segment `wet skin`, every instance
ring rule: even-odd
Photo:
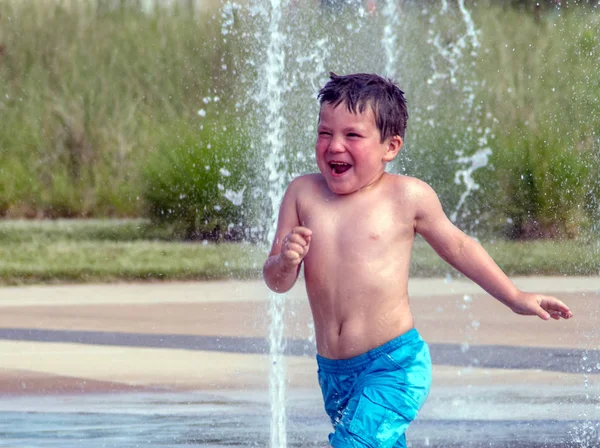
[[[420,233],[441,257],[515,312],[547,319],[571,318],[572,314],[564,303],[553,297],[525,293],[517,289],[479,244],[454,226],[445,215],[435,192],[425,183],[412,177],[392,175],[385,172],[385,165],[395,158],[402,146],[402,138],[394,136],[382,141],[371,107],[367,107],[363,113],[354,114],[342,103],[336,107],[326,103],[321,108],[315,152],[320,173],[301,176],[292,181],[285,194],[280,208],[278,226],[272,248],[264,268],[264,276],[269,288],[284,293],[294,285],[303,262],[307,291],[315,324],[317,348],[320,355],[332,359],[348,359],[377,347],[412,328],[413,322],[407,290],[411,249],[416,234]]]

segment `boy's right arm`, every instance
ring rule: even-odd
[[[296,283],[302,261],[308,252],[312,233],[310,229],[301,226],[296,207],[296,194],[300,183],[296,180],[291,183],[285,194],[280,207],[277,228],[271,251],[263,269],[263,275],[266,283],[271,290],[281,293],[286,292]]]

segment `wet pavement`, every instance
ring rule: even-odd
[[[206,447],[269,447],[270,433],[266,305],[269,294],[260,282],[205,282],[198,283],[95,285],[0,288],[0,447],[112,448],[201,446]],[[466,281],[411,280],[411,302],[420,332],[430,344],[434,366],[434,380],[429,400],[408,432],[408,447],[576,448],[600,448],[600,294],[599,278],[516,278],[526,289],[554,293],[572,305],[576,318],[566,322],[546,322],[514,315]],[[301,284],[290,293],[286,324],[288,447],[325,447],[330,428],[316,382],[315,348],[311,338],[310,313]]]
[[[109,394],[49,397],[20,397],[4,400],[0,406],[0,447],[7,447],[151,447],[172,447],[191,446],[214,447],[265,447],[269,445],[269,424],[268,405],[262,394],[229,392],[212,393],[204,392],[189,392],[180,394],[166,393]],[[513,419],[508,413],[483,419],[487,408],[495,403],[495,397],[489,397],[484,401],[466,403],[478,390],[467,396],[445,391],[423,409],[423,414],[410,428],[408,434],[409,447],[453,447],[590,448],[600,446],[600,420],[561,418],[560,407],[572,408],[573,402],[564,402],[560,406],[548,397],[540,402],[532,401],[531,396],[519,397],[519,393],[513,393],[513,405],[527,405],[536,416],[549,404],[558,413],[556,419]],[[326,438],[330,429],[320,408],[319,397],[309,390],[291,392],[288,413],[288,447],[326,447]],[[438,406],[444,409],[469,407],[467,418],[449,414],[446,418],[438,418],[428,410]],[[591,406],[599,406],[597,401]]]
[[[429,343],[431,355],[436,364],[452,366],[511,369],[540,369],[559,372],[600,374],[600,349],[517,347],[494,345],[480,345]],[[22,328],[0,328],[0,340],[73,343],[80,344],[154,348],[164,348],[254,354],[266,354],[270,351],[268,339],[261,338],[160,334],[142,334],[115,332],[56,330],[46,330]],[[292,356],[304,356],[315,357],[316,348],[313,342],[307,340],[287,339],[284,354]]]

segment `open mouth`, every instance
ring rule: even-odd
[[[333,174],[340,175],[344,173],[349,170],[352,166],[352,165],[343,162],[339,162],[333,161],[334,162],[329,162],[329,165],[331,170]]]

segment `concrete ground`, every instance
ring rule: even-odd
[[[225,281],[221,282],[0,287],[0,394],[44,394],[141,390],[267,390],[269,369],[264,339],[268,333],[267,309],[269,292],[261,281]],[[582,369],[589,368],[592,374],[586,381],[597,384],[600,368],[582,360],[588,350],[594,358],[600,346],[600,277],[535,278],[514,278],[516,284],[526,290],[554,294],[568,303],[575,315],[570,321],[545,321],[532,317],[517,316],[488,296],[475,285],[465,280],[412,279],[410,285],[411,302],[418,330],[432,346],[434,361],[434,387],[473,387],[490,383],[576,386],[582,384]],[[287,296],[286,336],[300,347],[287,356],[290,389],[316,389],[315,364],[313,355],[311,319],[303,284],[299,283]],[[560,364],[546,364],[544,353],[554,354],[554,360],[568,359]],[[497,359],[486,359],[487,352],[496,353]]]
[[[0,447],[125,448],[145,446],[175,448],[182,444],[207,448],[243,446],[268,446],[272,434],[269,408],[268,309],[270,293],[261,281],[228,281],[222,282],[0,287]],[[600,446],[600,278],[534,278],[514,278],[521,289],[555,294],[569,304],[576,317],[568,321],[548,321],[515,315],[467,280],[413,279],[408,286],[417,326],[430,345],[434,365],[432,390],[428,401],[408,431],[409,448],[590,448]],[[317,385],[311,319],[303,284],[299,283],[287,296],[286,322],[287,352],[287,447],[325,447],[330,428]]]

